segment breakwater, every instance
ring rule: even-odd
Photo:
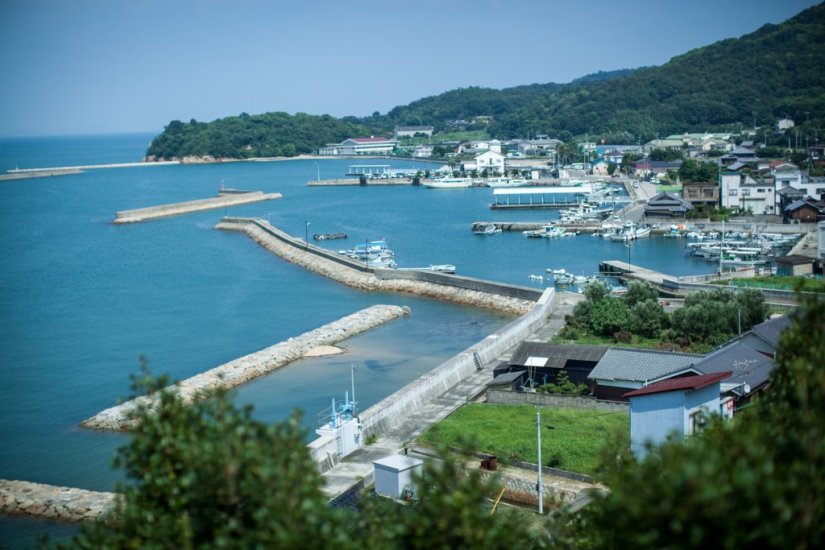
[[[60,521],[76,522],[97,520],[114,509],[118,495],[114,493],[101,492],[22,481],[0,479],[0,513],[11,515],[25,515]]]
[[[279,193],[264,193],[260,191],[248,191],[240,192],[230,191],[220,192],[217,197],[155,206],[151,207],[116,212],[115,224],[135,223],[163,217],[178,215],[192,212],[215,209],[268,200],[279,199],[283,196]]]
[[[187,403],[195,400],[205,391],[218,388],[233,388],[257,377],[267,374],[300,358],[317,347],[333,344],[409,313],[409,308],[390,305],[374,305],[313,330],[196,375],[167,388],[177,392]],[[155,394],[136,398],[105,410],[83,421],[80,426],[92,429],[122,431],[132,428],[135,424],[134,414],[142,405],[151,410],[160,402]]]
[[[217,225],[217,229],[239,231],[245,233],[259,244],[287,261],[351,287],[374,291],[402,292],[436,299],[491,309],[517,315],[521,315],[529,311],[541,294],[539,290],[513,285],[509,285],[477,279],[421,270],[373,269],[339,254],[292,237],[262,220],[243,218],[225,218]]]

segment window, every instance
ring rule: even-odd
[[[815,194],[820,195],[825,194],[825,188],[816,188]]]
[[[757,189],[757,192],[760,193],[765,193],[766,191],[766,189],[762,188]]]
[[[729,195],[731,196],[735,196],[739,193],[736,192],[739,190],[735,189],[730,189],[729,191]]]
[[[750,190],[748,189],[742,189],[742,196],[750,196]]]
[[[688,420],[688,435],[701,432],[704,428],[706,424],[706,420],[705,416],[704,411],[700,409],[690,414]]]

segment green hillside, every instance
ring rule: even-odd
[[[474,87],[453,90],[365,118],[276,113],[230,117],[208,123],[172,121],[152,143],[147,154],[162,158],[209,154],[216,157],[246,158],[260,156],[287,156],[314,151],[325,143],[338,142],[349,136],[389,133],[397,125],[433,125],[437,131],[446,129],[448,121],[483,116],[493,116],[486,129],[492,136],[504,139],[545,133],[566,140],[573,136],[619,136],[626,141],[644,140],[672,133],[744,127],[770,125],[785,115],[819,129],[825,126],[825,4],[819,4],[778,25],[767,25],[741,38],[724,40],[680,55],[659,67],[595,73],[566,84],[534,84],[500,90]]]

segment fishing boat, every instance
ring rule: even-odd
[[[679,225],[670,225],[670,226],[667,232],[665,232],[663,236],[667,238],[681,238],[682,234]]]
[[[636,227],[634,231],[634,239],[639,239],[649,237],[651,233],[651,227],[647,226]]]
[[[462,177],[446,177],[430,180],[421,181],[421,185],[429,188],[438,189],[451,189],[468,188],[472,186],[472,181],[470,178]]]
[[[515,187],[519,187],[523,186],[528,185],[528,181],[522,178],[497,177],[499,178],[491,178],[487,179],[486,183],[488,187],[494,188]]]
[[[636,230],[636,224],[631,221],[626,221],[623,225],[621,230],[617,233],[610,236],[611,241],[618,242],[625,242],[637,239]]]
[[[369,241],[362,244],[357,244],[353,248],[346,250],[340,250],[339,253],[343,254],[354,260],[365,263],[368,267],[379,268],[396,268],[397,264],[394,260],[395,252],[389,249],[385,240],[377,240],[375,241]]]
[[[490,235],[500,233],[503,231],[493,223],[482,223],[474,226],[473,233],[477,235]]]

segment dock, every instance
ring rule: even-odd
[[[264,193],[260,191],[242,191],[226,189],[220,191],[216,197],[163,205],[131,210],[117,211],[113,223],[118,224],[135,223],[165,217],[200,211],[223,208],[257,202],[282,198],[281,193]]]
[[[592,191],[592,186],[588,184],[576,186],[527,187],[505,188],[493,188],[494,202],[490,205],[490,209],[527,209],[550,208],[562,208],[576,205],[585,200]]]
[[[650,282],[650,283],[660,287],[665,279],[673,279],[676,277],[625,262],[617,260],[600,261],[599,268],[599,272],[604,273],[615,274],[623,278]]]
[[[316,187],[351,186],[377,186],[400,185],[414,185],[414,181],[410,178],[368,178],[362,181],[360,178],[340,178],[336,179],[314,180],[307,182],[307,186]]]

